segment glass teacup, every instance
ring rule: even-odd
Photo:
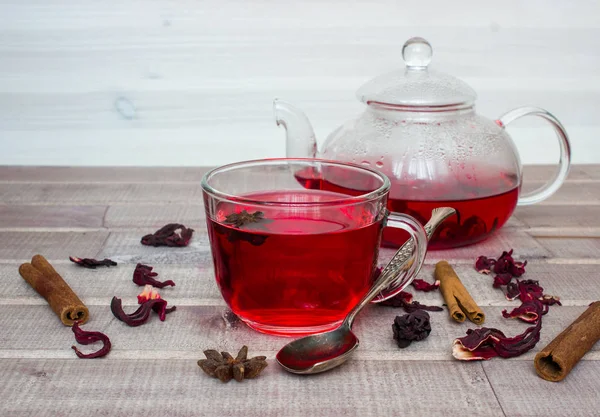
[[[202,184],[208,229],[217,283],[224,299],[233,312],[252,328],[262,332],[281,335],[304,335],[326,331],[337,327],[347,314],[370,289],[377,263],[382,231],[386,225],[403,229],[416,240],[412,261],[404,273],[414,276],[422,264],[426,250],[426,241],[421,224],[408,215],[389,215],[386,206],[390,183],[383,173],[357,165],[314,159],[270,159],[236,163],[212,170],[203,177]],[[395,288],[393,292],[380,295],[386,298],[398,293],[402,288]]]

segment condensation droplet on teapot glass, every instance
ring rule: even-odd
[[[420,37],[413,37],[404,44],[402,51],[402,56],[408,68],[426,68],[431,61],[432,55],[432,48],[428,41]]]
[[[360,163],[364,166],[370,167],[368,166],[370,166],[370,162],[365,160],[364,160]]]
[[[381,161],[377,161],[376,164],[376,165],[378,168],[382,168],[384,165],[385,164]]]

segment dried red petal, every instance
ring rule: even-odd
[[[411,303],[407,303],[402,306],[404,310],[408,313],[411,313],[417,310],[436,311],[443,311],[443,308],[438,306],[434,306],[424,305],[418,302],[419,301],[414,301]]]
[[[533,300],[537,300],[543,296],[544,289],[539,285],[539,281],[533,280],[523,280],[521,281],[517,280],[519,292],[519,297],[522,302]]]
[[[140,286],[149,285],[158,288],[163,288],[167,286],[176,286],[173,280],[169,280],[162,282],[152,278],[158,276],[157,272],[152,272],[153,267],[139,263],[138,263],[134,271],[133,276],[133,282]]]
[[[415,289],[419,291],[428,292],[433,291],[439,288],[440,282],[441,281],[437,280],[432,284],[429,283],[421,279],[414,279],[411,284]]]
[[[513,263],[514,265],[514,260],[512,257],[513,249],[507,252],[505,250],[502,254],[497,260],[494,265],[493,270],[497,274],[506,273],[510,273],[510,268]]]
[[[480,273],[486,274],[490,274],[492,268],[496,262],[496,260],[492,258],[490,258],[483,256],[479,256],[476,261],[475,265],[475,269]]]
[[[461,228],[464,236],[478,236],[486,234],[488,230],[486,224],[480,217],[476,216],[472,216],[465,220]]]
[[[141,242],[142,244],[156,247],[161,246],[180,247],[187,246],[193,234],[194,230],[190,228],[186,228],[184,225],[172,223],[164,226],[153,234],[149,234],[142,237]],[[177,233],[178,229],[181,232]]]
[[[513,277],[510,273],[502,273],[504,274],[499,274],[494,277],[493,287],[495,288],[499,288],[502,286],[508,285],[511,281]]]
[[[511,301],[515,300],[516,299],[520,296],[519,285],[518,287],[518,282],[509,282],[506,287],[507,287],[506,298]]]
[[[549,306],[557,304],[557,305],[562,306],[561,302],[559,297],[551,295],[543,295],[540,299],[539,297],[540,302],[545,305]]]
[[[512,338],[507,338],[503,340],[499,340],[494,346],[494,348],[500,357],[507,358],[515,357],[525,353],[533,348],[539,342],[542,325],[542,321],[538,319],[538,322],[533,326],[526,329],[525,332]]]
[[[83,267],[90,269],[96,269],[97,266],[104,266],[108,267],[117,265],[117,263],[109,259],[99,260],[94,259],[90,258],[81,258],[70,256],[69,259],[73,262]]]
[[[383,301],[377,304],[384,306],[394,307],[399,308],[397,307],[402,307],[406,304],[410,304],[412,302],[413,296],[412,294],[404,291],[402,291],[395,296]]]
[[[455,340],[453,346],[453,355],[456,359],[463,360],[488,360],[496,356],[507,358],[518,356],[530,350],[536,345],[539,340],[541,328],[541,319],[536,324],[537,325],[528,328],[521,334],[511,338],[506,337],[500,330],[492,328],[469,329],[466,336]]]
[[[111,343],[109,337],[100,332],[96,332],[86,331],[80,328],[79,322],[75,322],[72,327],[72,330],[75,336],[76,341],[81,344],[86,345],[99,341],[102,341],[103,347],[97,351],[87,354],[82,353],[77,347],[73,345],[72,348],[79,358],[88,359],[102,357],[108,354],[111,349]]]
[[[413,294],[403,291],[402,291],[395,296],[391,298],[378,303],[379,305],[384,306],[398,308],[403,308],[407,313],[411,313],[417,310],[436,311],[443,311],[443,308],[438,306],[430,306],[421,304],[417,301],[413,301]]]
[[[524,302],[518,307],[514,308],[510,313],[505,310],[501,311],[504,318],[517,318],[523,321],[530,323],[534,323],[541,319],[541,315],[545,314],[543,306],[540,301],[536,300],[529,300]]]
[[[513,262],[509,267],[510,272],[513,276],[518,277],[522,276],[525,272],[525,266],[527,265],[527,261],[523,261],[525,262]]]
[[[149,318],[150,313],[153,309],[158,314],[161,321],[164,321],[166,314],[175,311],[176,307],[167,308],[167,301],[163,299],[151,299],[142,303],[137,310],[130,314],[125,313],[122,307],[122,300],[114,296],[111,302],[111,310],[114,316],[121,321],[132,327],[140,326],[146,322]]]

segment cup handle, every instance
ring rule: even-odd
[[[428,241],[441,223],[456,212],[452,207],[441,207],[433,210],[431,217],[424,227],[414,218],[405,214],[389,213],[387,226],[403,229],[412,236],[396,253],[388,264],[382,271],[373,289],[377,294],[371,301],[375,303],[383,301],[396,295],[412,282],[420,270],[426,254]]]
[[[537,189],[520,196],[517,203],[519,205],[531,205],[542,201],[554,194],[560,187],[566,178],[570,169],[571,151],[570,142],[566,130],[556,117],[544,109],[533,107],[521,107],[510,111],[499,118],[496,122],[500,127],[505,128],[507,125],[515,120],[528,115],[538,116],[547,121],[552,125],[556,132],[560,148],[560,153],[559,166],[553,177],[545,184]]]

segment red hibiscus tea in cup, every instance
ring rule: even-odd
[[[251,327],[261,332],[284,335],[297,335],[321,332],[337,327],[349,312],[371,288],[384,226],[388,215],[386,207],[389,180],[379,172],[348,164],[327,161],[299,159],[278,159],[243,162],[219,168],[206,174],[202,182],[208,229],[216,281],[224,299],[233,312]],[[363,192],[358,194],[305,188],[295,178],[294,173],[309,167],[326,178],[343,171],[348,186],[358,184]],[[400,228],[422,227],[412,219],[399,217],[393,221]]]
[[[264,217],[256,222],[237,225],[225,222],[226,216],[236,213],[236,207],[224,202],[219,208],[221,221],[209,219],[208,225],[217,283],[225,300],[234,313],[244,318],[251,326],[264,331],[278,333],[278,328],[295,329],[302,333],[303,329],[324,330],[335,327],[369,290],[381,236],[383,216],[377,218],[341,208],[327,210],[317,217],[311,212],[280,210],[276,208],[263,210]],[[325,201],[345,196],[339,194],[321,191],[282,191],[246,196],[254,199],[284,201]]]

